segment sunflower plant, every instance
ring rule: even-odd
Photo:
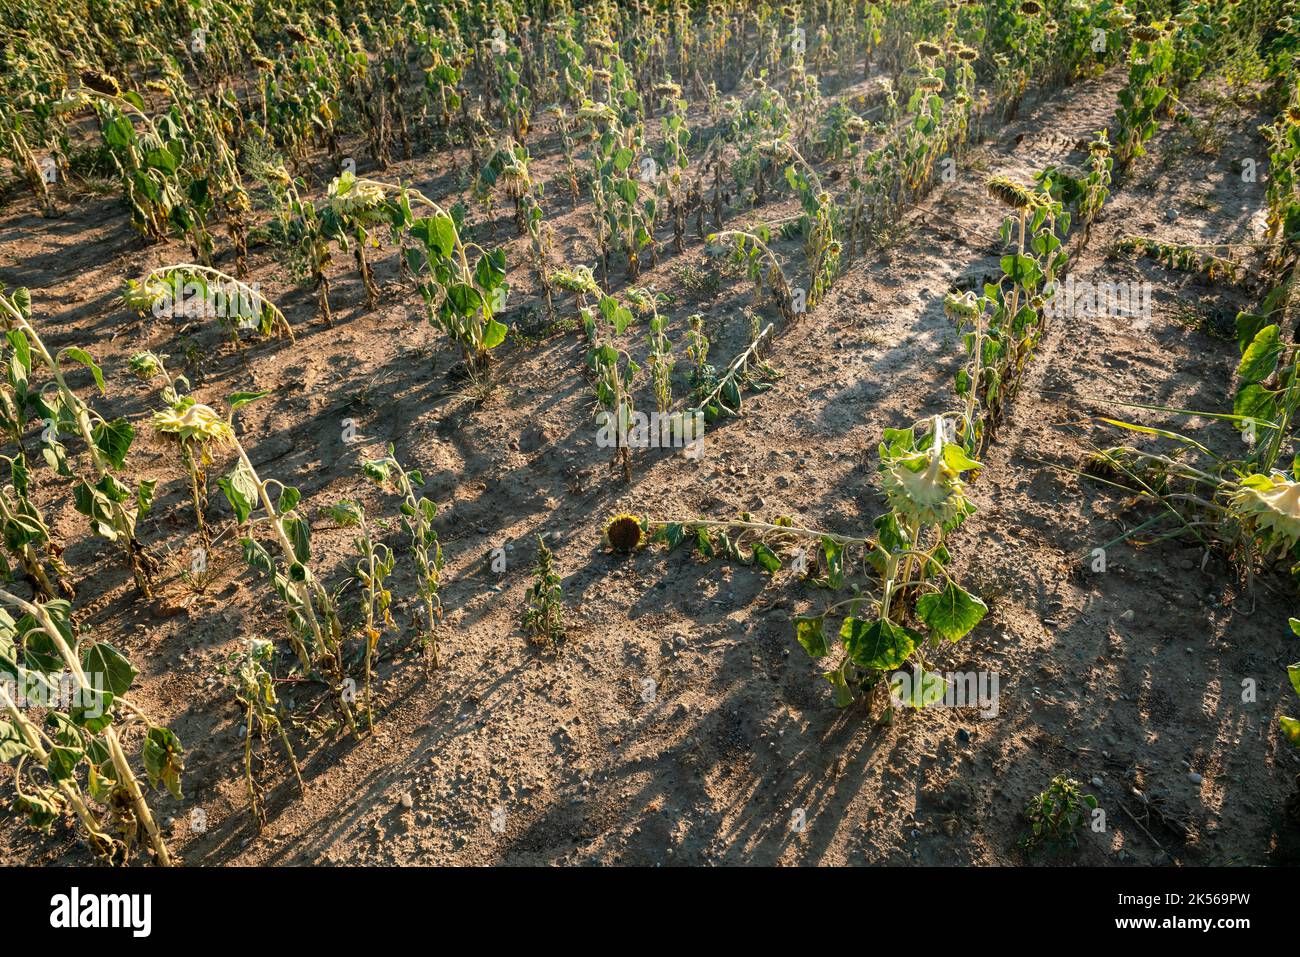
[[[947,536],[975,510],[965,495],[962,474],[980,468],[957,444],[946,439],[954,418],[936,415],[921,435],[916,428],[886,430],[880,449],[881,486],[889,509],[875,520],[871,535],[844,535],[798,525],[787,516],[763,523],[746,514],[735,520],[643,521],[646,532],[671,550],[686,544],[706,558],[726,557],[774,574],[788,565],[810,585],[835,591],[852,590],[852,596],[835,602],[817,614],[800,616],[794,620],[796,639],[812,659],[837,659],[823,676],[832,687],[835,704],[843,708],[880,685],[883,678],[905,667],[913,672],[915,694],[904,703],[918,709],[943,697],[943,679],[925,669],[927,652],[965,637],[987,614],[985,603],[954,580]],[[871,573],[879,585],[870,592],[853,580],[856,569]]]
[[[109,643],[78,635],[70,604],[64,600],[28,601],[0,587],[0,757],[0,761],[13,765],[14,811],[36,829],[47,833],[69,813],[75,819],[79,834],[96,857],[110,864],[126,864],[139,846],[148,846],[157,865],[171,865],[171,855],[119,733],[130,721],[144,724],[142,765],[151,786],[164,786],[179,800],[185,751],[175,733],[150,721],[144,711],[125,697],[137,673],[123,653]],[[31,718],[31,703],[45,707],[45,720],[39,724]]]

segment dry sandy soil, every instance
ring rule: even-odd
[[[817,666],[795,643],[790,619],[829,600],[792,577],[654,548],[620,558],[601,547],[602,521],[623,509],[655,518],[786,514],[841,533],[863,529],[882,508],[874,477],[880,431],[949,409],[960,346],[941,299],[995,273],[1001,212],[982,185],[993,172],[1027,178],[1047,164],[1081,161],[1075,145],[1109,123],[1124,76],[1116,71],[1026,101],[1017,120],[987,123],[984,141],[965,153],[956,178],[910,210],[898,241],[851,263],[823,305],[775,342],[769,358],[785,376],[745,403],[744,416],[710,430],[703,459],[644,453],[625,487],[596,445],[583,345],[572,332],[506,343],[493,397],[476,404],[448,374],[455,359],[387,250],[376,258],[382,305],[368,313],[349,256],[335,262],[333,328],[320,323],[310,291],[294,286],[265,248],[253,251],[252,274],[295,324],[299,343],[249,340],[236,349],[218,328],[142,321],[117,301],[123,279],[187,257],[182,246],[143,247],[114,196],[66,195],[61,218],[43,219],[17,194],[0,212],[0,282],[32,287],[38,325],[51,344],[89,346],[111,379],[101,412],[128,415],[140,426],[132,471],[164,480],[143,537],[171,566],[156,603],[139,601],[111,546],[87,538],[66,490],[46,480],[44,505],[78,580],[83,620],[126,650],[141,673],[133,697],[188,745],[184,801],[153,797],[183,864],[1162,864],[1283,863],[1297,860],[1297,826],[1283,812],[1300,765],[1275,731],[1296,646],[1284,624],[1294,605],[1282,580],[1261,579],[1250,594],[1220,558],[1172,541],[1143,549],[1113,544],[1105,574],[1092,574],[1090,553],[1149,517],[1074,473],[1091,449],[1122,440],[1089,416],[1122,413],[1105,399],[1218,411],[1230,404],[1237,346],[1222,330],[1259,295],[1106,252],[1114,238],[1131,233],[1179,242],[1247,242],[1262,233],[1265,183],[1243,183],[1233,164],[1240,156],[1265,157],[1262,108],[1221,108],[1205,89],[1183,98],[1203,132],[1169,121],[1104,211],[1072,268],[1078,279],[1153,282],[1153,320],[1088,315],[1054,323],[970,491],[980,510],[956,535],[958,568],[992,608],[982,625],[934,666],[999,673],[999,713],[935,709],[883,719],[879,701],[837,712]],[[400,459],[426,475],[446,558],[444,667],[427,676],[416,651],[396,640],[379,668],[384,713],[372,738],[304,743],[306,796],[299,799],[279,761],[261,769],[272,794],[269,825],[259,836],[245,805],[239,713],[214,670],[246,635],[283,633],[276,597],[228,546],[218,580],[198,595],[176,578],[194,544],[185,480],[176,460],[143,426],[157,396],[127,374],[126,358],[145,347],[180,358],[189,339],[196,397],[216,405],[236,389],[274,392],[240,413],[241,434],[260,472],[300,487],[312,508],[357,497],[374,517],[396,515],[396,503],[361,479],[358,457],[394,442]],[[713,294],[681,281],[684,264],[717,271],[692,227],[685,254],[666,253],[639,281],[669,294],[675,344],[690,312],[704,312],[719,365],[746,343],[749,283],[726,277]],[[1106,828],[1061,857],[1020,851],[1023,804],[1063,771],[1082,781],[1106,811]],[[550,536],[562,574],[572,634],[558,659],[527,641],[518,626],[537,532]],[[530,146],[548,183],[547,214],[569,263],[592,261],[585,206],[571,208],[546,128]],[[440,151],[387,170],[436,197],[465,196],[464,157]],[[86,853],[61,830],[53,842],[0,822],[0,861],[84,863]],[[538,307],[522,244],[501,207],[474,238],[508,245],[513,306]],[[327,582],[349,576],[351,532],[314,517]],[[795,209],[791,200],[728,212],[728,223],[781,218]],[[400,563],[396,616],[407,634],[417,604]],[[507,549],[507,572],[494,576],[485,559],[494,546]],[[1207,442],[1237,442],[1231,430],[1203,421]],[[230,511],[214,487],[213,518],[229,524]],[[361,443],[343,443],[343,419],[355,420]],[[1257,701],[1242,702],[1243,679],[1257,682]],[[1205,152],[1206,129],[1223,141]]]

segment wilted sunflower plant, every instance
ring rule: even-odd
[[[1156,506],[1153,517],[1124,537],[1134,541],[1153,541],[1186,535],[1206,547],[1218,549],[1241,569],[1249,582],[1260,569],[1279,567],[1300,581],[1300,459],[1280,465],[1280,454],[1293,440],[1286,427],[1296,410],[1296,349],[1272,353],[1254,348],[1258,343],[1271,341],[1277,327],[1264,327],[1250,342],[1239,368],[1243,392],[1261,402],[1249,414],[1207,413],[1136,404],[1130,407],[1168,415],[1201,416],[1232,425],[1254,447],[1242,458],[1218,453],[1185,432],[1109,418],[1099,419],[1105,424],[1170,443],[1164,450],[1117,446],[1098,451],[1087,464],[1085,474]],[[1291,380],[1277,391],[1251,380],[1260,374],[1261,363],[1280,367],[1269,375]],[[1266,401],[1275,416],[1272,420],[1261,417]]]
[[[372,689],[372,679],[374,658],[384,627],[395,627],[390,610],[392,595],[385,583],[393,569],[395,560],[391,547],[376,540],[364,509],[357,501],[345,501],[324,510],[340,526],[357,528],[357,534],[353,539],[359,558],[354,571],[362,589],[362,604],[364,620],[362,624],[364,701],[368,730],[374,731],[374,707]]]
[[[253,331],[266,336],[274,335],[295,341],[293,330],[279,308],[253,287],[215,268],[191,263],[181,263],[151,270],[138,280],[128,279],[121,296],[123,303],[142,315],[151,314],[159,318],[214,318],[226,329],[234,343],[238,344],[240,331]]]
[[[249,638],[244,640],[242,648],[230,657],[224,669],[229,687],[244,716],[244,775],[250,802],[250,810],[260,830],[266,823],[264,792],[255,773],[253,742],[255,736],[264,743],[268,734],[276,734],[291,766],[300,794],[306,793],[296,755],[286,727],[288,712],[277,695],[272,667],[274,662],[274,644],[267,639]]]
[[[75,508],[89,518],[94,533],[120,546],[138,589],[145,598],[150,598],[158,561],[145,549],[136,534],[136,520],[150,509],[156,481],[143,479],[134,490],[121,476],[136,430],[124,417],[105,421],[67,385],[62,362],[67,359],[88,368],[101,395],[105,394],[103,372],[86,350],[71,345],[51,354],[31,323],[31,300],[29,290],[20,287],[7,296],[0,287],[0,316],[6,327],[8,340],[29,370],[37,359],[52,376],[54,388],[43,391],[32,400],[46,426],[42,433],[42,452],[46,462],[62,477],[76,479],[59,434],[67,429],[82,438],[93,478],[79,478],[73,488]]]
[[[509,287],[506,283],[506,261],[504,249],[489,251],[462,237],[456,217],[415,189],[368,181],[364,183],[384,189],[388,197],[388,209],[391,227],[403,245],[403,252],[425,302],[430,323],[442,329],[461,353],[466,370],[473,375],[487,372],[492,351],[506,339],[507,327],[495,317],[504,310]],[[415,208],[426,209],[430,215],[416,216]]]
[[[54,539],[41,509],[35,501],[35,483],[22,442],[28,427],[44,406],[37,383],[32,381],[32,353],[21,332],[9,331],[0,356],[3,376],[0,380],[0,432],[13,447],[13,455],[0,455],[9,468],[9,483],[0,489],[0,536],[3,540],[5,553],[0,553],[0,574],[7,580],[20,571],[31,583],[35,594],[42,599],[74,598],[70,573],[61,560],[62,549]]]
[[[1001,239],[1014,250],[1000,258],[1001,276],[996,283],[986,283],[980,295],[972,291],[951,294],[944,299],[945,310],[963,332],[968,361],[957,373],[955,390],[966,404],[961,443],[970,455],[979,454],[1010,397],[1014,394],[1043,330],[1046,313],[1057,279],[1069,260],[1062,241],[1069,230],[1071,215],[1052,194],[1050,181],[1046,187],[1029,186],[1005,177],[992,177],[987,184],[988,192],[1011,210],[1001,226]]]
[[[233,415],[239,408],[268,394],[262,393],[235,393],[227,399],[230,410],[224,422],[232,428],[228,439],[239,458],[233,469],[218,482],[233,510],[238,525],[249,530],[240,539],[246,561],[252,570],[266,575],[285,607],[290,643],[303,676],[325,683],[330,701],[343,725],[355,733],[358,729],[354,710],[355,682],[347,676],[343,652],[343,633],[334,598],[311,569],[311,531],[309,521],[297,510],[302,498],[298,489],[259,476],[240,440],[233,433]],[[252,535],[252,523],[265,524],[272,533],[278,558]],[[204,420],[216,413],[204,406]],[[255,521],[254,514],[260,509],[262,513]],[[191,405],[187,414],[199,407]]]
[[[229,422],[208,406],[198,403],[189,395],[177,395],[175,380],[169,379],[162,396],[168,407],[155,413],[152,421],[155,432],[176,443],[190,482],[191,498],[202,548],[207,549],[213,541],[206,517],[208,485],[206,476],[207,468],[213,464],[213,451],[234,446],[234,434]],[[131,358],[134,367],[156,364],[160,376],[167,378],[161,359],[148,352]]]
[[[813,659],[838,658],[823,677],[832,685],[836,706],[846,706],[879,685],[886,676],[907,668],[912,674],[898,686],[911,688],[902,704],[919,709],[943,698],[945,680],[925,669],[926,652],[962,639],[983,619],[988,607],[952,578],[947,536],[975,510],[964,493],[962,474],[981,467],[948,437],[959,417],[935,416],[921,435],[916,427],[886,430],[880,449],[881,486],[890,509],[875,520],[873,535],[845,535],[805,527],[784,516],[766,523],[745,515],[735,520],[644,521],[644,530],[671,550],[686,544],[708,559],[723,556],[774,573],[788,565],[810,585],[837,591],[851,589],[852,596],[835,602],[817,614],[797,617],[796,638]],[[874,594],[852,579],[856,570],[872,572],[879,585]],[[828,632],[828,620],[839,620],[839,627]]]
[[[125,697],[137,672],[126,657],[112,645],[77,633],[70,604],[64,600],[28,601],[0,588],[0,670],[0,761],[13,765],[14,811],[46,834],[70,812],[85,843],[96,857],[110,864],[126,864],[138,846],[148,845],[157,865],[171,865],[170,853],[118,732],[137,722],[144,726],[142,764],[151,786],[165,786],[178,800],[181,796],[180,776],[184,768],[184,750],[173,731],[150,722],[142,710]],[[46,709],[43,723],[33,720],[32,704]]]
[[[1157,112],[1169,94],[1175,54],[1171,33],[1164,23],[1133,25],[1129,31],[1130,38],[1128,83],[1119,93],[1120,106],[1115,115],[1117,130],[1115,141],[1115,159],[1120,172],[1127,172],[1135,160],[1144,155],[1146,142],[1153,136],[1159,125]]]
[[[436,669],[440,663],[438,635],[442,612],[439,590],[443,557],[437,534],[433,524],[437,514],[437,506],[432,500],[417,492],[425,483],[421,471],[404,469],[395,457],[394,447],[390,443],[385,458],[367,459],[362,462],[363,473],[380,487],[394,489],[401,497],[402,526],[410,542],[410,553],[415,566],[417,594],[424,606],[423,641],[429,666]]]

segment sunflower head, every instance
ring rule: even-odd
[[[920,78],[917,84],[918,88],[928,93],[940,93],[943,89],[943,80],[937,76],[927,76]]]
[[[1148,25],[1138,25],[1131,28],[1129,32],[1131,37],[1137,41],[1150,43],[1159,39],[1162,34],[1158,28]]]
[[[140,281],[130,279],[126,280],[126,286],[121,295],[123,303],[130,308],[142,313],[151,311],[168,296],[170,291],[166,285],[155,278],[147,278]]]
[[[230,424],[207,405],[195,403],[182,408],[173,408],[157,412],[153,415],[153,425],[158,432],[190,442],[220,446],[233,445],[234,434]]]
[[[941,47],[934,43],[929,41],[920,41],[915,44],[915,49],[919,56],[926,58],[932,58],[940,56],[943,51]]]
[[[1110,153],[1111,149],[1111,145],[1108,138],[1108,131],[1102,130],[1095,139],[1088,142],[1088,149],[1091,154],[1098,155],[1105,155]]]
[[[384,201],[384,193],[382,188],[367,181],[357,179],[355,175],[349,172],[345,172],[331,182],[328,191],[328,203],[341,216],[360,217],[364,218],[376,216]]]
[[[981,307],[974,292],[968,290],[964,294],[950,293],[944,298],[944,311],[949,318],[956,321],[973,322],[981,313]]]
[[[113,77],[101,71],[89,67],[80,71],[80,78],[83,85],[91,90],[105,95],[116,96],[121,96],[121,88]]]
[[[149,381],[163,372],[163,358],[151,351],[142,351],[131,356],[128,362],[128,367],[132,374],[143,381]]]
[[[283,165],[268,166],[265,171],[266,179],[272,184],[282,188],[286,188],[290,186],[292,182],[290,175]]]
[[[994,176],[987,181],[986,188],[989,194],[1000,202],[1009,207],[1022,211],[1030,210],[1037,205],[1037,201],[1031,189],[1007,177],[1001,176]]]
[[[643,530],[640,520],[632,515],[624,513],[615,516],[606,525],[604,531],[604,537],[609,546],[620,553],[629,554],[640,545],[643,537]]]
[[[1230,500],[1230,510],[1251,529],[1264,548],[1271,551],[1274,547],[1283,552],[1288,552],[1300,542],[1300,483],[1281,476],[1252,475],[1242,481]]]
[[[1027,16],[1037,16],[1043,12],[1043,5],[1036,0],[1021,0],[1019,11]]]
[[[905,454],[882,464],[882,486],[891,509],[911,525],[946,525],[960,518],[967,508],[959,471],[950,464],[945,449],[942,418],[936,417],[932,427],[934,440],[930,449],[912,454]],[[978,464],[958,456],[960,468],[977,468]]]

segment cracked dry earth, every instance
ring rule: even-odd
[[[1000,209],[982,188],[988,174],[1028,178],[1047,164],[1082,161],[1076,145],[1109,123],[1124,75],[1116,71],[1029,99],[1012,122],[991,120],[950,181],[908,211],[900,239],[853,263],[815,313],[778,337],[769,357],[785,377],[745,402],[744,415],[710,430],[702,460],[659,452],[640,456],[630,487],[614,478],[595,443],[582,346],[571,333],[506,346],[495,394],[480,406],[446,378],[451,361],[388,250],[376,266],[385,296],[366,314],[349,261],[336,264],[336,325],[321,325],[309,293],[292,285],[264,249],[254,251],[253,274],[294,323],[300,341],[230,344],[218,329],[141,322],[116,302],[122,280],[183,254],[181,248],[142,248],[112,198],[81,197],[60,219],[42,220],[22,201],[2,210],[0,281],[32,286],[37,319],[53,345],[89,344],[111,379],[103,410],[142,421],[155,399],[126,375],[126,357],[144,347],[176,355],[191,341],[197,398],[216,404],[235,389],[271,389],[274,395],[241,411],[242,435],[260,472],[299,486],[313,507],[355,496],[373,517],[394,515],[396,504],[361,480],[356,457],[394,442],[400,459],[426,475],[446,558],[444,667],[427,676],[414,650],[397,645],[379,666],[384,711],[372,738],[310,744],[302,799],[272,766],[269,826],[259,836],[246,809],[238,715],[213,670],[244,635],[279,633],[280,609],[231,547],[215,584],[195,595],[174,578],[191,548],[185,484],[174,459],[140,429],[133,470],[164,480],[144,537],[170,560],[172,579],[153,606],[137,600],[108,546],[86,539],[66,491],[47,485],[45,507],[83,585],[83,619],[124,646],[141,673],[135,697],[189,746],[185,800],[156,797],[179,860],[198,864],[745,864],[1294,863],[1297,837],[1281,811],[1300,768],[1275,731],[1286,681],[1288,599],[1281,583],[1263,578],[1249,594],[1220,559],[1172,540],[1140,550],[1117,540],[1148,516],[1075,473],[1091,449],[1123,440],[1094,415],[1186,425],[1108,402],[1136,402],[1217,411],[1229,406],[1237,346],[1221,332],[1258,295],[1107,251],[1124,234],[1180,241],[1246,242],[1262,233],[1265,183],[1242,183],[1233,158],[1264,155],[1259,108],[1227,109],[1212,83],[1184,97],[1193,117],[1223,139],[1216,150],[1170,120],[1113,196],[1071,266],[1079,280],[1152,282],[1152,319],[1081,315],[1052,324],[969,492],[980,510],[954,537],[958,571],[992,609],[979,629],[932,663],[938,670],[997,672],[998,713],[935,709],[883,721],[880,701],[837,712],[818,668],[795,643],[791,618],[828,600],[790,577],[652,548],[622,559],[601,548],[600,524],[619,510],[658,518],[782,513],[842,533],[866,527],[882,505],[873,477],[880,432],[949,409],[961,345],[941,306],[948,290],[974,287],[997,270]],[[693,231],[684,254],[665,253],[640,282],[672,294],[673,340],[680,343],[686,315],[702,311],[719,360],[745,344],[749,284],[734,278],[712,292],[683,282],[684,264],[715,271]],[[1022,805],[1061,772],[1081,780],[1106,810],[1106,828],[1061,860],[1024,856]],[[572,635],[558,660],[527,643],[518,626],[537,532],[548,533],[563,577]],[[464,156],[443,152],[389,170],[437,197],[462,196]],[[585,207],[574,208],[555,180],[547,213],[569,262],[592,260]],[[76,844],[50,845],[9,822],[0,827],[4,861],[83,861]],[[351,533],[315,519],[326,581],[347,578]],[[534,292],[507,214],[474,234],[506,245],[521,302]],[[729,213],[729,221],[779,220],[794,202]],[[546,132],[533,148],[545,176],[562,169]],[[395,578],[399,624],[412,620],[409,581]],[[1238,440],[1206,419],[1197,434],[1211,444]],[[485,555],[506,548],[506,574],[492,575]],[[1091,550],[1109,543],[1105,573],[1091,572]],[[360,445],[341,443],[342,420],[354,421]],[[227,524],[231,514],[214,489],[213,510]],[[1243,680],[1256,681],[1257,699],[1243,702]]]

